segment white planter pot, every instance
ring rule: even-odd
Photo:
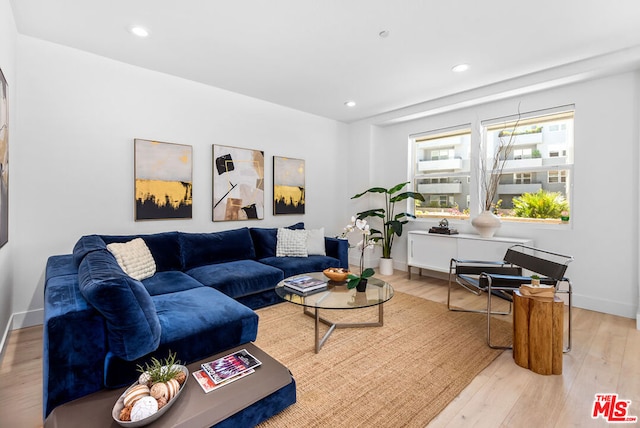
[[[501,226],[501,222],[500,218],[495,215],[490,211],[485,210],[476,217],[471,220],[472,225],[478,232],[481,237],[486,238],[491,238],[495,233]]]
[[[382,275],[391,275],[394,273],[393,264],[393,259],[389,258],[382,258],[380,259],[379,268],[379,273]]]

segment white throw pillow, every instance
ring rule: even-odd
[[[326,256],[325,243],[324,228],[319,229],[312,229],[308,230],[307,247],[307,251],[308,255],[319,255]]]
[[[112,243],[107,245],[107,249],[114,255],[119,265],[127,275],[137,280],[141,280],[153,276],[156,271],[156,265],[151,253],[143,239],[137,238],[125,243]]]
[[[279,257],[308,257],[307,248],[307,244],[308,230],[293,230],[279,227],[277,235],[276,256]]]

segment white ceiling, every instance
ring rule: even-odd
[[[527,2],[506,0],[287,0],[11,0],[17,26],[20,33],[143,67],[181,77],[340,121],[348,122],[612,52],[640,46],[640,0],[531,0]],[[151,33],[146,39],[135,38],[127,30],[133,24],[145,26]],[[472,66],[466,73],[451,73],[451,67],[464,61]],[[343,105],[348,99],[358,102],[352,109]],[[383,30],[389,30],[389,36],[383,39],[378,35]]]

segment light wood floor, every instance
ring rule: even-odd
[[[591,417],[595,393],[617,393],[620,399],[631,400],[629,415],[640,416],[640,331],[636,330],[634,320],[573,308],[573,349],[563,359],[563,374],[556,376],[542,376],[515,365],[511,351],[506,351],[489,366],[435,419],[430,423],[429,427],[570,427],[609,426],[602,418],[593,421]],[[11,331],[0,368],[0,426],[26,428],[42,426],[42,326]],[[396,271],[393,276],[382,277],[393,284],[395,290],[446,304],[447,285],[445,281],[414,274],[410,281],[406,272]],[[462,305],[482,304],[485,299],[460,289],[454,296],[454,303]]]

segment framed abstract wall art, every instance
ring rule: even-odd
[[[273,188],[273,214],[305,214],[305,160],[273,156]]]
[[[218,145],[212,145],[213,181],[213,221],[225,221],[259,219],[264,219],[264,151]]]
[[[192,146],[141,139],[134,139],[135,186],[135,220],[184,219],[192,219]]]
[[[9,177],[8,138],[9,125],[8,120],[8,88],[6,78],[0,68],[0,247],[4,246],[8,241],[8,205]]]

